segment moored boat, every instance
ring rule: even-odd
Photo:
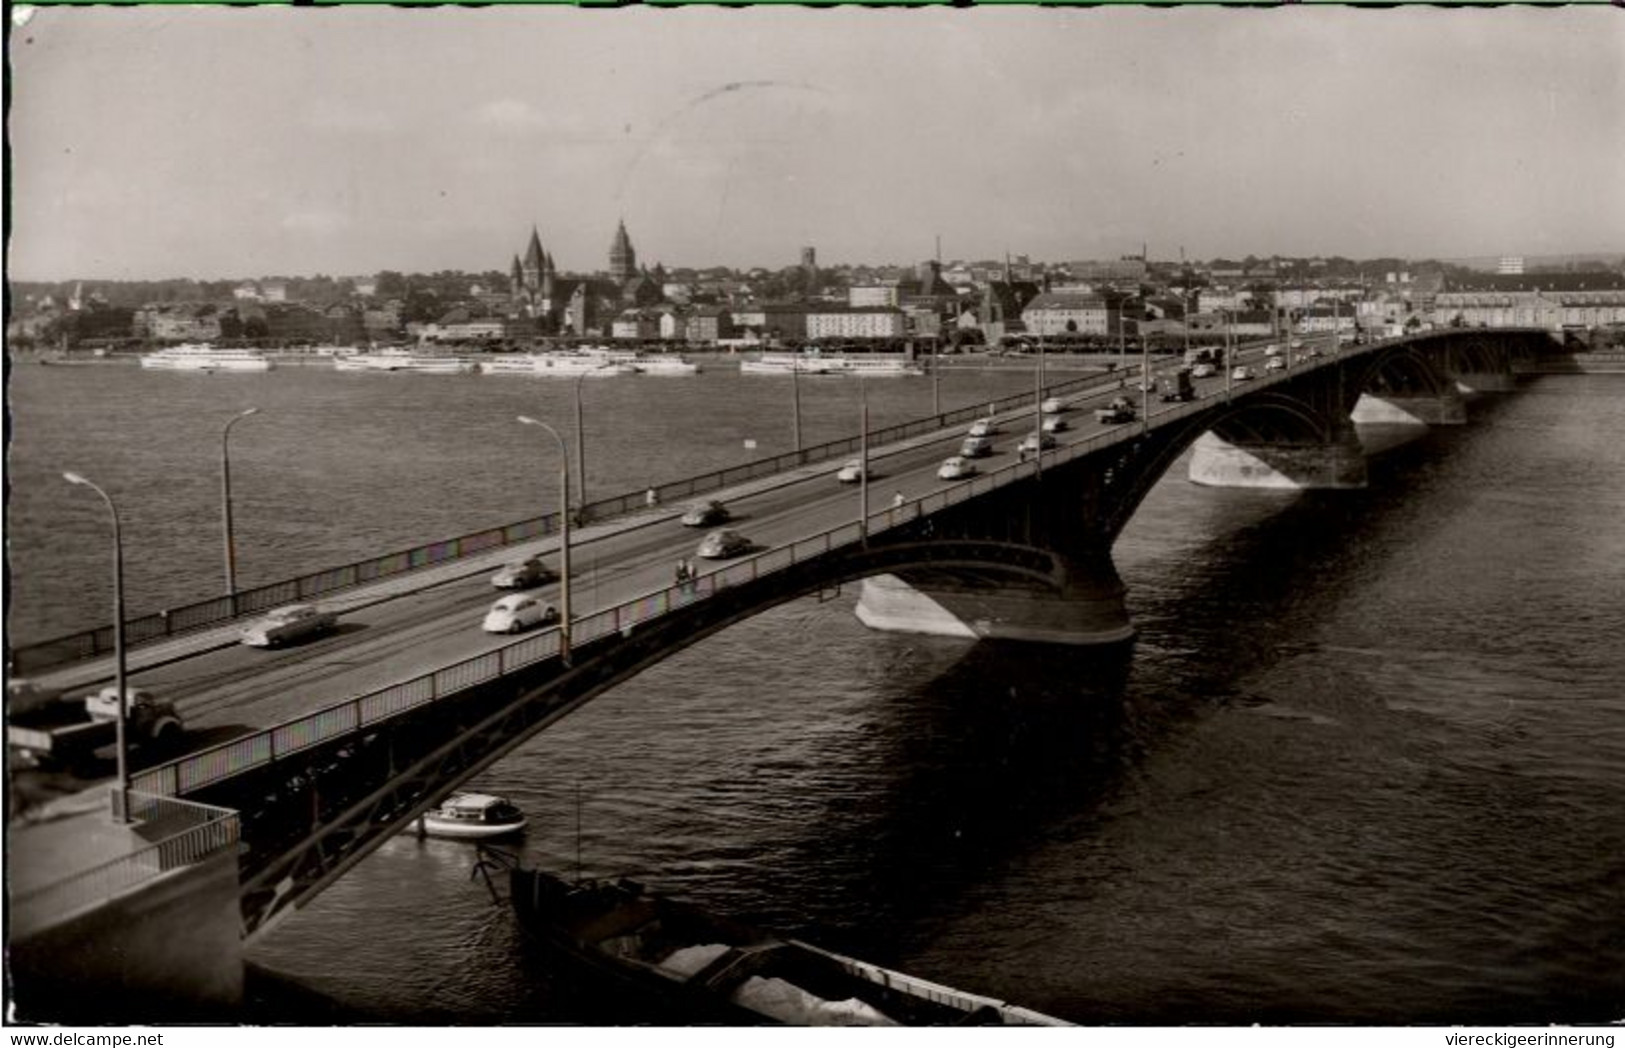
[[[816,355],[790,352],[764,352],[757,359],[740,361],[741,374],[826,374],[832,371],[825,359]]]
[[[375,351],[360,353],[336,354],[332,357],[335,370],[352,371],[374,371],[428,374],[461,374],[473,370],[473,364],[460,357],[453,355],[422,353],[399,347],[389,347]]]
[[[1064,1026],[1065,1021],[989,997],[962,991],[774,934],[653,893],[628,879],[570,884],[546,873],[517,867],[509,871],[510,897],[521,925],[599,986],[613,991],[616,1004],[654,1013],[655,1021],[683,1023],[915,1026],[952,1025]]]
[[[244,348],[221,348],[205,343],[191,343],[171,347],[144,354],[140,358],[141,367],[148,369],[210,372],[222,371],[235,372],[263,372],[271,369],[273,363],[259,352]]]
[[[592,355],[565,351],[495,356],[480,363],[480,370],[487,374],[516,374],[546,377],[611,377],[638,373],[634,366]]]
[[[829,372],[833,374],[854,375],[865,377],[896,377],[925,375],[924,367],[904,355],[843,355],[823,358],[829,366]]]
[[[527,820],[521,811],[505,798],[483,793],[459,792],[449,797],[437,808],[425,813],[418,821],[419,833],[428,836],[455,839],[488,839],[516,833],[526,826]]]

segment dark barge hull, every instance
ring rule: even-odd
[[[646,891],[633,882],[569,884],[544,872],[516,868],[509,871],[510,899],[522,928],[565,962],[571,988],[620,1023],[727,1025],[1068,1025],[1049,1016],[884,969],[767,932]],[[769,1015],[734,1001],[734,993],[750,982],[761,992],[764,980],[807,994],[828,1009],[800,1021],[795,1006]],[[663,970],[659,960],[675,948],[703,946],[720,952],[686,977]]]

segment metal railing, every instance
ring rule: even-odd
[[[128,619],[125,624],[125,644],[130,647],[213,626],[238,618],[496,549],[559,533],[559,513],[555,513],[435,542],[237,592],[235,597],[221,596]],[[857,435],[592,502],[577,511],[576,523],[609,519],[649,507],[651,491],[657,504],[688,498],[858,451],[861,441]],[[112,652],[114,643],[111,624],[11,649],[11,667],[19,674]],[[987,414],[1019,408],[1033,401],[1030,391],[872,431],[869,435],[871,445],[908,439]],[[1091,375],[1046,386],[1046,395],[1074,395],[1113,388],[1121,381]]]
[[[133,832],[156,832],[160,834],[150,844],[126,855],[79,872],[55,882],[11,895],[10,924],[12,935],[25,935],[123,894],[164,873],[190,866],[238,844],[240,826],[236,811],[133,790],[128,793]],[[120,790],[111,789],[113,813],[117,815]]]

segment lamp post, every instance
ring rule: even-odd
[[[1226,309],[1221,311],[1221,315],[1224,319],[1225,327],[1224,357],[1225,387],[1227,401],[1231,396],[1233,385],[1233,370],[1230,311]]]
[[[1043,412],[1042,407],[1044,396],[1044,343],[1041,331],[1037,347],[1037,362],[1035,370],[1035,427],[1034,431],[1035,453],[1035,477],[1042,478],[1042,461]]]
[[[792,411],[794,447],[800,463],[800,454],[803,448],[799,394],[799,380],[800,358],[793,358],[790,363],[790,372],[792,379]]]
[[[251,407],[230,418],[223,427],[221,439],[221,481],[226,591],[231,607],[231,613],[234,617],[237,612],[236,557],[234,544],[229,453],[229,436],[234,425],[244,419],[259,412],[256,407]]]
[[[560,524],[561,534],[560,557],[561,596],[560,621],[560,655],[565,666],[571,665],[571,620],[569,459],[565,443],[559,433],[551,425],[522,414],[518,419],[519,423],[541,427],[552,436],[558,447],[560,458],[559,482],[560,486]]]
[[[1147,338],[1142,330],[1140,336],[1142,355],[1142,378],[1141,382],[1142,396],[1142,408],[1141,412],[1142,432],[1146,432],[1149,428],[1150,402],[1150,389],[1152,382],[1152,373],[1150,363]]]
[[[860,402],[860,458],[859,483],[860,505],[860,544],[866,548],[868,543],[868,482],[869,478],[867,433],[868,423],[866,380],[859,374]]]
[[[606,362],[577,374],[574,380],[574,412],[578,484],[580,503],[580,511],[584,514],[587,502],[584,441],[582,383],[584,378],[611,364]],[[561,511],[567,513],[569,508],[567,501]]]
[[[65,471],[63,478],[71,484],[88,487],[98,495],[106,505],[111,516],[113,527],[115,686],[118,694],[116,722],[116,753],[119,796],[118,819],[121,823],[129,823],[129,781],[127,751],[127,695],[124,629],[123,565],[120,521],[116,506],[104,490],[79,474]]]

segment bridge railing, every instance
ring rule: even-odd
[[[560,514],[555,513],[435,542],[261,586],[125,620],[125,644],[130,647],[213,626],[238,618],[503,547],[557,534]],[[853,436],[596,501],[578,510],[579,522],[608,519],[648,507],[651,490],[657,503],[669,503],[818,462],[857,453],[861,440]],[[12,669],[20,674],[112,652],[115,632],[109,625],[12,648],[9,654]],[[1001,413],[1030,404],[1035,394],[1023,392],[869,432],[869,443],[892,443],[974,419],[992,410]],[[1121,379],[1090,375],[1045,386],[1045,395],[1075,395],[1114,388]]]
[[[314,746],[341,738],[422,706],[454,696],[504,674],[560,656],[560,633],[553,629],[380,690],[340,702],[260,732],[223,743],[138,773],[132,780],[136,788],[156,794],[180,796]],[[855,520],[829,530],[722,565],[685,584],[668,586],[573,621],[572,640],[576,646],[626,631],[739,585],[860,541],[864,528]],[[869,535],[873,535],[1036,474],[1038,463],[1025,460],[979,475],[923,497],[870,512],[866,520]],[[1139,424],[1125,424],[1103,434],[1044,453],[1044,466],[1053,467],[1139,436]],[[1158,419],[1180,418],[1211,407],[1211,400],[1182,404],[1158,413]]]
[[[559,632],[553,629],[372,693],[340,702],[296,719],[138,773],[133,780],[135,788],[155,794],[182,795],[291,754],[351,734],[424,705],[452,697],[500,675],[560,656]],[[720,591],[822,555],[861,539],[863,528],[855,521],[721,566],[688,583],[662,588],[573,621],[572,640],[578,645],[626,631],[714,595]],[[1194,401],[1161,405],[1148,417],[1042,453],[1042,460],[1017,461],[921,497],[869,512],[865,522],[872,536],[1037,474],[1041,467],[1052,468],[1139,438],[1148,427],[1168,425],[1212,409],[1227,398],[1221,391]],[[1282,371],[1270,372],[1233,389],[1231,396],[1243,396],[1381,347],[1384,343],[1370,343]],[[1013,398],[1015,406],[1031,402],[1029,397]]]
[[[192,865],[228,848],[236,847],[239,837],[239,819],[235,811],[132,790],[128,795],[129,814],[136,828],[153,836],[150,845],[43,886],[11,894],[11,933],[22,935],[118,896],[166,872]],[[116,815],[120,804],[120,791],[113,789],[112,805]]]

